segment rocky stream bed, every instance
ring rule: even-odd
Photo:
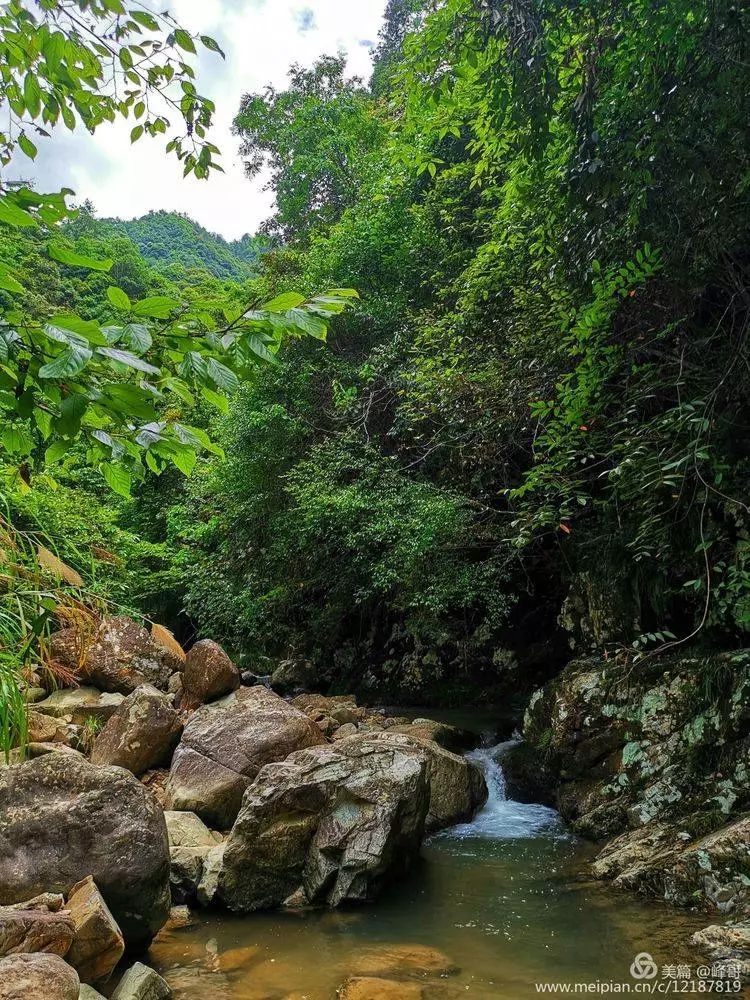
[[[144,1000],[216,998],[231,1000],[292,1000],[485,997],[516,998],[537,995],[536,982],[627,982],[634,955],[647,951],[663,969],[700,965],[712,980],[750,981],[750,820],[745,814],[748,668],[745,660],[732,663],[719,710],[711,711],[716,688],[695,690],[696,667],[674,662],[634,677],[615,663],[576,662],[530,700],[523,740],[498,741],[489,712],[465,725],[359,706],[354,697],[298,691],[305,680],[293,663],[282,664],[269,685],[241,672],[217,644],[203,639],[185,655],[168,634],[121,617],[102,620],[93,639],[66,630],[53,637],[51,656],[81,677],[81,687],[50,691],[32,681],[28,748],[0,770],[0,1000]]]

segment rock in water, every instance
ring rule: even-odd
[[[141,685],[126,697],[98,735],[92,748],[91,761],[96,764],[121,766],[139,776],[148,770],[169,761],[182,731],[181,721],[171,704],[169,697],[150,685]]]
[[[172,996],[171,989],[164,979],[153,970],[138,961],[126,972],[118,986],[112,995],[112,1000],[167,1000]]]
[[[224,704],[200,707],[190,718],[174,756],[167,788],[167,795],[172,809],[194,812],[213,828],[228,829],[238,814],[244,792],[264,764],[285,759],[293,751],[322,743],[324,739],[318,727],[305,715],[265,688],[240,689]]]
[[[150,684],[166,692],[171,672],[182,664],[162,646],[156,643],[146,629],[125,615],[103,618],[91,645],[82,644],[80,632],[74,627],[55,632],[51,637],[50,650],[52,658],[68,668],[81,673],[87,681],[103,691],[128,694],[141,684]]]
[[[132,775],[120,768],[96,767],[76,755],[49,754],[31,761],[0,769],[0,903],[14,903],[41,892],[68,892],[74,885],[91,874],[122,931],[128,947],[145,947],[169,917],[169,850],[164,815],[149,792]]]
[[[227,842],[219,875],[218,896],[233,910],[246,911],[279,906],[302,885],[308,901],[336,905],[373,898],[387,880],[405,871],[419,851],[429,804],[426,758],[385,735],[374,739],[363,735],[332,746],[319,746],[294,753],[284,761],[265,766],[245,795],[240,813]]]
[[[79,978],[75,971],[59,956],[48,954],[19,954],[0,960],[0,1000],[78,1000],[80,985]]]
[[[221,646],[211,640],[200,640],[188,652],[183,670],[182,679],[185,703],[189,706],[196,706],[212,701],[237,689],[241,680],[239,670],[224,651]]]
[[[75,923],[75,939],[65,959],[75,968],[83,982],[92,983],[108,978],[124,953],[124,940],[119,928],[97,888],[93,879],[89,876],[73,887],[68,900],[67,907]]]

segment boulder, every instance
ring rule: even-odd
[[[160,644],[156,643],[142,625],[125,616],[113,616],[102,619],[92,640],[88,643],[82,639],[81,632],[72,626],[52,634],[50,641],[50,657],[65,667],[78,673],[91,684],[103,691],[128,694],[141,684],[149,684],[166,691],[170,676],[174,669],[174,656]]]
[[[487,800],[488,791],[482,769],[476,762],[450,752],[435,742],[406,737],[418,751],[427,757],[427,774],[430,790],[429,808],[426,823],[426,832],[431,833],[457,823],[470,820],[476,812]]]
[[[373,898],[387,881],[404,872],[419,852],[430,800],[426,757],[397,739],[354,737],[333,746],[317,746],[291,754],[285,761],[265,766],[245,794],[241,811],[226,843],[217,894],[232,910],[246,911],[279,906],[301,886],[309,902],[334,906]]]
[[[282,695],[292,695],[315,688],[317,678],[315,668],[310,661],[302,659],[288,659],[280,662],[271,675],[271,686]]]
[[[509,799],[524,803],[540,803],[552,807],[556,805],[556,791],[558,779],[554,771],[547,763],[542,752],[525,742],[516,742],[509,745],[500,758],[505,779],[506,793]]]
[[[284,759],[293,751],[323,743],[324,738],[316,725],[305,715],[264,687],[240,689],[222,704],[201,707],[190,718],[174,756],[166,791],[171,809],[196,812],[207,824],[220,829],[228,829],[238,814],[244,792],[264,764]]]
[[[75,938],[65,960],[76,969],[82,982],[91,983],[108,979],[124,953],[124,939],[118,926],[92,878],[88,876],[72,888],[66,905],[75,924]]]
[[[223,857],[226,845],[223,843],[211,849],[204,859],[201,877],[197,887],[197,900],[204,906],[211,906],[217,898],[219,878],[223,864]]]
[[[411,722],[396,724],[390,727],[390,731],[412,736],[425,740],[431,740],[448,750],[458,753],[474,749],[479,745],[479,739],[477,735],[448,724],[425,718],[417,718]]]
[[[67,742],[70,736],[70,731],[66,722],[51,715],[29,709],[27,716],[28,725],[27,736],[28,741],[40,743],[53,742]]]
[[[357,734],[357,727],[353,724],[344,724],[334,731],[331,737],[332,740],[336,742],[346,738]]]
[[[171,989],[165,980],[152,969],[137,961],[125,974],[112,995],[112,1000],[168,1000],[172,995]]]
[[[19,954],[0,959],[0,1000],[78,1000],[80,985],[78,975],[61,957],[51,954]]]
[[[195,813],[168,810],[164,813],[170,843],[170,847],[212,847],[221,842],[222,838],[220,834],[210,830]]]
[[[120,766],[139,776],[149,770],[169,761],[182,731],[182,722],[172,706],[169,697],[150,685],[141,685],[126,697],[95,739],[91,754],[91,761],[95,764]]]
[[[206,639],[196,643],[187,654],[182,675],[183,699],[186,706],[193,707],[212,701],[237,689],[241,684],[240,671],[224,651],[221,646],[211,640]]]
[[[699,952],[722,970],[723,974],[720,978],[738,978],[744,983],[750,982],[750,923],[741,923],[709,926],[693,935],[690,942]]]
[[[64,911],[51,912],[45,909],[14,907],[0,907],[0,956],[23,953],[51,953],[62,957],[66,955],[72,943],[75,931],[74,922],[70,915]]]
[[[198,887],[202,879],[204,862],[211,848],[205,847],[174,847],[170,849],[170,887],[172,902],[176,905],[193,904],[197,898]]]
[[[79,996],[79,1000],[106,1000],[101,994],[88,984],[81,983]]]
[[[67,892],[88,875],[92,875],[130,947],[146,946],[166,920],[169,912],[169,859],[167,834],[163,813],[149,792],[131,774],[119,768],[93,766],[77,755],[52,753],[24,763],[0,769],[0,903],[14,903],[39,892]]]
[[[34,711],[60,719],[68,719],[78,725],[82,725],[92,718],[103,724],[111,717],[123,700],[123,695],[116,693],[104,693],[93,687],[85,687],[62,689],[51,693],[45,700],[36,703]]]

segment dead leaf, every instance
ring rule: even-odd
[[[84,581],[80,574],[57,557],[49,550],[40,544],[37,548],[37,559],[40,566],[71,585],[78,588],[84,588]]]
[[[151,627],[151,635],[153,640],[169,652],[183,661],[187,658],[183,649],[170,630],[161,625],[154,623]]]

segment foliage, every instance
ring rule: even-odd
[[[244,649],[285,644],[314,657],[324,672],[345,658],[359,679],[397,660],[405,677],[415,657],[432,670],[431,696],[473,661],[486,683],[509,647],[526,663],[524,684],[560,661],[558,617],[566,598],[587,601],[576,580],[597,579],[596,601],[614,600],[621,580],[634,595],[633,614],[611,614],[610,645],[652,649],[678,642],[742,643],[750,618],[747,492],[750,480],[743,430],[748,420],[748,113],[748,11],[729,2],[622,3],[514,3],[389,3],[371,90],[326,75],[327,60],[306,75],[294,70],[287,91],[245,98],[236,122],[254,171],[262,156],[271,162],[279,209],[267,228],[287,236],[286,249],[265,258],[265,274],[283,274],[305,288],[344,283],[360,288],[363,307],[338,328],[325,355],[294,350],[284,361],[284,379],[253,388],[230,416],[221,438],[227,454],[175,519],[174,538],[188,537],[191,613]],[[366,134],[366,153],[336,159],[339,140],[355,147]]]

